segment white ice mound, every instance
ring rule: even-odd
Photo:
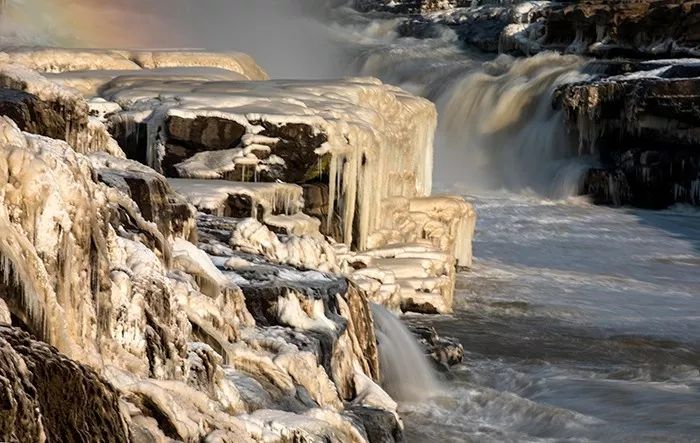
[[[237,52],[216,52],[173,50],[148,51],[144,50],[73,49],[40,47],[20,47],[0,49],[0,63],[11,63],[20,64],[37,71],[48,73],[58,73],[72,71],[118,71],[163,68],[182,67],[218,68],[237,73],[249,80],[267,80],[267,75],[248,54]]]

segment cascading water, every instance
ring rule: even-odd
[[[576,145],[566,130],[561,112],[553,109],[552,96],[557,86],[565,82],[580,80],[584,76],[578,72],[584,61],[578,57],[544,53],[530,58],[518,59],[503,55],[490,62],[485,63],[480,70],[464,75],[437,99],[443,116],[438,141],[443,158],[438,160],[440,169],[450,177],[460,172],[464,175],[462,182],[472,188],[489,189],[504,187],[513,190],[531,189],[540,194],[556,198],[565,197],[577,191],[579,178],[585,167],[572,166],[571,159],[577,155]],[[456,163],[460,169],[453,170]]]
[[[384,387],[396,400],[408,401],[424,400],[439,392],[440,388],[438,382],[426,356],[413,336],[400,320],[382,306],[372,303],[372,311],[379,343],[380,362]]]
[[[459,189],[506,189],[520,191],[527,190],[549,198],[564,198],[580,192],[584,172],[591,166],[591,159],[578,157],[577,143],[568,132],[561,112],[553,109],[553,93],[562,83],[582,80],[587,76],[580,71],[586,62],[580,57],[546,53],[523,59],[502,55],[492,60],[478,51],[459,48],[457,38],[451,29],[436,27],[433,31],[434,37],[427,39],[403,38],[389,32],[377,22],[386,25],[386,21],[365,19],[363,23],[356,18],[351,30],[364,25],[367,30],[384,29],[374,40],[361,39],[361,49],[356,56],[355,66],[361,74],[375,76],[427,97],[436,103],[441,118],[436,141],[436,187],[443,190],[449,187]]]

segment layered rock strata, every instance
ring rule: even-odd
[[[600,158],[600,167],[590,171],[586,180],[584,193],[592,195],[597,203],[640,206],[657,209],[667,207],[675,203],[700,204],[700,115],[698,111],[700,100],[700,60],[686,59],[632,63],[610,62],[599,62],[590,68],[600,72],[593,81],[563,85],[557,93],[556,104],[565,110],[568,122],[573,131],[579,135],[581,153],[596,153]]]
[[[0,64],[1,97],[0,144],[0,322],[0,345],[8,350],[0,365],[11,408],[0,413],[1,433],[11,441],[56,440],[62,426],[80,429],[76,441],[103,435],[115,441],[400,441],[403,427],[394,400],[380,387],[382,377],[370,301],[380,302],[393,309],[450,312],[456,264],[469,265],[475,216],[470,204],[453,197],[428,198],[435,112],[429,103],[367,78],[324,83],[241,81],[246,72],[222,71],[238,65],[225,56],[164,53],[22,50],[4,56],[54,74],[44,75],[16,63]],[[94,407],[71,414],[70,401],[58,409],[53,389],[66,383],[85,394],[71,399]],[[327,194],[314,202],[306,203],[312,189]],[[335,226],[336,239],[323,235]]]

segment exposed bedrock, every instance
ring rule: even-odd
[[[124,442],[129,440],[129,432],[120,405],[118,392],[91,368],[75,362],[60,354],[55,348],[34,339],[27,333],[11,326],[0,326],[0,390],[2,397],[0,412],[0,439],[9,442],[72,441],[86,441]]]
[[[591,171],[586,179],[585,190],[598,203],[621,205],[627,204],[652,208],[663,208],[676,203],[700,204],[700,88],[700,62],[693,60],[631,63],[597,62],[591,69],[614,74],[583,83],[564,85],[559,89],[555,100],[566,112],[569,125],[579,136],[581,153],[597,153],[600,158],[600,167]]]
[[[503,52],[528,55],[547,50],[552,50],[601,57],[659,58],[697,56],[700,51],[700,2],[676,0],[626,0],[613,2],[604,0],[574,1],[515,1],[410,0],[397,2],[381,0],[356,0],[355,7],[361,11],[375,10],[410,16],[399,28],[401,34],[419,37],[434,37],[434,25],[445,25],[453,29],[463,42],[489,52]]]
[[[552,7],[546,12],[545,19],[546,26],[542,45],[547,48],[554,48],[558,45],[568,51],[600,57],[625,57],[648,58],[697,56],[700,52],[700,0],[670,0],[618,1],[614,2],[598,0],[569,4],[562,7]]]

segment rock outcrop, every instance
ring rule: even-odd
[[[394,310],[451,311],[455,266],[470,264],[475,212],[462,198],[429,196],[435,111],[431,103],[370,79],[317,82],[240,81],[245,77],[265,77],[241,56],[114,51],[23,50],[1,54],[11,62],[0,66],[0,219],[0,324],[0,347],[6,350],[0,360],[0,384],[11,400],[0,414],[0,436],[23,441],[59,440],[66,426],[76,430],[76,442],[103,435],[106,441],[308,441],[391,442],[403,438],[396,402],[384,391],[371,301],[380,302]],[[79,393],[62,403],[57,385]],[[308,204],[304,197],[321,193]]]
[[[549,7],[544,14],[545,29],[542,44],[544,49],[563,49],[570,52],[608,58],[619,57],[646,58],[694,57],[700,55],[700,1],[694,0],[632,0],[613,2],[599,0],[572,3]]]
[[[699,24],[700,2],[676,0],[627,0],[612,2],[603,0],[575,1],[524,1],[412,0],[408,1],[356,0],[355,7],[361,11],[375,10],[408,16],[405,24],[400,27],[403,33],[419,37],[427,35],[426,28],[438,25],[447,26],[453,29],[463,42],[489,52],[502,52],[525,55],[551,50],[598,57],[664,58],[675,57],[696,57],[700,50]]]
[[[0,437],[4,441],[79,441],[96,440],[108,442],[127,442],[130,436],[126,421],[121,411],[118,392],[91,368],[77,363],[60,354],[55,348],[32,338],[25,332],[10,326],[0,326],[0,391],[4,394],[0,411]]]
[[[579,134],[581,153],[596,153],[600,158],[600,167],[589,172],[585,186],[585,193],[592,195],[596,203],[631,205],[659,209],[677,203],[700,204],[700,102],[700,62],[695,60],[674,61],[670,60],[637,63],[599,62],[590,68],[607,73],[587,82],[563,85],[558,92],[557,104],[565,110],[571,129]]]

